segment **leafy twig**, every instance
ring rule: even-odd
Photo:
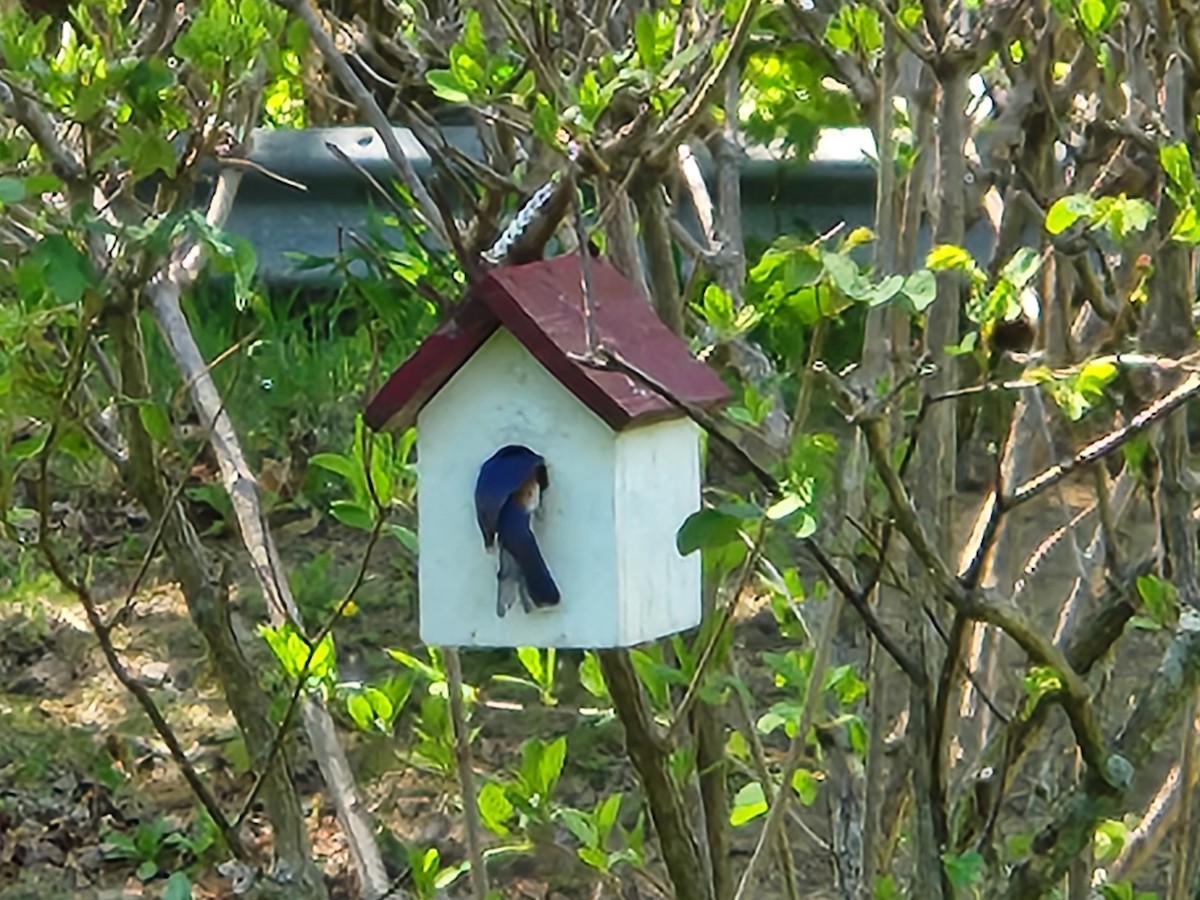
[[[132,694],[145,713],[198,800],[215,822],[230,852],[239,859],[246,859],[246,853],[235,827],[230,825],[216,799],[193,767],[174,732],[145,686],[128,673],[112,642],[110,629],[104,621],[87,585],[72,576],[51,545],[49,523],[49,461],[56,447],[63,415],[71,397],[79,386],[84,375],[84,360],[90,334],[88,327],[81,326],[68,368],[65,387],[59,399],[57,411],[38,459],[39,471],[37,490],[39,521],[37,546],[59,583],[78,598],[110,669],[119,682]]]
[[[308,651],[282,719],[276,730],[261,769],[243,803],[236,820],[239,825],[249,813],[268,774],[279,755],[299,704],[317,649],[331,632],[334,625],[343,615],[365,582],[369,564],[375,547],[386,523],[386,515],[380,512],[370,535],[353,582],[350,588],[313,637],[306,639]]]
[[[799,722],[783,766],[780,789],[772,803],[750,861],[739,883],[733,900],[749,900],[756,884],[760,869],[766,857],[766,849],[774,843],[793,793],[792,779],[805,756],[808,734],[821,692],[835,634],[844,604],[844,596],[840,591],[832,595],[830,609],[815,651]]]

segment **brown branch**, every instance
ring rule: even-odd
[[[1022,483],[1001,499],[1001,507],[1007,511],[1034,498],[1047,489],[1057,484],[1078,470],[1102,459],[1119,449],[1139,433],[1172,413],[1200,394],[1200,373],[1193,372],[1179,386],[1151,403],[1130,419],[1129,423],[1090,443],[1080,450],[1067,462],[1053,466]]]
[[[647,157],[655,168],[661,167],[694,128],[720,88],[732,66],[738,63],[752,24],[762,0],[745,0],[741,12],[727,41],[725,51],[719,63],[706,72],[697,88],[686,102],[681,101],[655,134]]]
[[[248,858],[236,829],[225,816],[218,802],[195,770],[169,724],[165,719],[147,688],[124,667],[111,640],[111,635],[88,588],[84,584],[74,581],[49,545],[47,534],[43,533],[39,548],[55,576],[64,588],[75,594],[83,606],[87,620],[96,636],[107,663],[114,676],[134,697],[149,719],[156,733],[163,741],[185,780],[205,810],[212,818],[230,852],[240,861]]]
[[[463,699],[464,684],[457,647],[442,648],[448,680],[449,700],[455,740],[455,752],[463,799],[471,883],[475,900],[486,900],[490,892],[481,841],[481,826],[470,745],[471,739]]]
[[[668,752],[654,732],[651,716],[639,681],[626,650],[600,650],[597,655],[617,715],[624,727],[627,752],[641,780],[665,862],[677,897],[693,900],[713,900],[712,885],[701,863],[701,854],[680,792],[671,773]]]
[[[842,593],[860,617],[870,634],[893,659],[912,683],[918,686],[924,686],[927,681],[925,674],[920,667],[896,642],[887,632],[866,599],[867,594],[854,588],[846,579],[824,552],[818,543],[811,538],[806,538],[803,543],[807,550],[811,553],[826,576],[838,591]]]
[[[90,338],[90,329],[81,325],[78,339],[69,364],[65,387],[59,399],[55,417],[51,423],[48,436],[38,458],[39,472],[37,491],[39,522],[37,547],[61,586],[78,598],[110,669],[120,684],[130,692],[146,714],[192,791],[216,824],[230,852],[238,859],[246,859],[246,852],[235,827],[231,826],[219,804],[188,759],[173,730],[162,714],[147,688],[129,673],[122,662],[112,642],[110,629],[104,621],[88,587],[71,576],[50,543],[49,514],[49,461],[57,446],[62,418],[70,398],[83,380],[85,352]]]
[[[1046,896],[1061,879],[1081,851],[1090,843],[1096,823],[1104,818],[1118,817],[1124,806],[1125,784],[1115,786],[1098,773],[1089,771],[1079,786],[1060,804],[1057,814],[1034,839],[1034,846],[1046,846],[1047,850],[1025,861],[1014,870],[1001,896],[1007,900],[1033,900]],[[1129,778],[1149,760],[1161,735],[1168,730],[1200,686],[1200,613],[1190,608],[1183,611],[1174,639],[1164,655],[1148,691],[1138,702],[1117,739],[1116,750],[1122,762],[1119,766]]]
[[[1064,691],[1062,702],[1084,759],[1094,771],[1105,773],[1108,756],[1086,685],[1069,663],[1060,649],[1009,600],[983,600],[978,591],[968,591],[958,579],[952,575],[943,559],[934,549],[916,515],[913,504],[892,466],[878,419],[861,423],[872,460],[888,495],[897,526],[931,577],[940,594],[956,611],[973,619],[997,626],[1016,642],[1035,663],[1054,669],[1062,681]]]
[[[312,40],[336,78],[351,97],[359,111],[375,130],[382,142],[389,158],[396,167],[405,185],[415,200],[425,224],[436,238],[447,248],[453,247],[449,234],[454,228],[453,223],[444,222],[441,212],[413,168],[398,140],[392,126],[373,96],[339,50],[332,36],[310,0],[275,0],[281,7],[296,15],[305,23]],[[464,267],[468,261],[462,260]]]
[[[77,188],[87,181],[87,174],[79,160],[69,151],[58,137],[56,125],[41,105],[26,95],[19,85],[7,79],[0,78],[0,106],[22,126],[47,156],[56,175]],[[3,58],[0,54],[0,68],[3,64]]]

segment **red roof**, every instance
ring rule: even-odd
[[[559,382],[615,430],[650,421],[685,415],[677,405],[641,380],[619,372],[599,369],[576,362],[568,355],[586,352],[579,255],[568,255],[518,266],[503,267],[486,273],[454,311],[393,374],[365,410],[365,420],[372,429],[404,428],[414,423],[417,413],[500,326],[506,327]],[[607,261],[595,258],[591,263],[593,319],[597,340],[681,401],[699,407],[710,407],[728,400],[729,391],[712,369],[692,356],[686,343],[668,329],[637,290]]]

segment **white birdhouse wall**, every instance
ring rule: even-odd
[[[565,388],[507,332],[501,328],[475,353],[424,407],[418,417],[418,481],[420,632],[426,644],[454,646],[616,647],[648,640],[699,624],[701,607],[699,554],[682,559],[674,548],[675,531],[699,504],[698,434],[690,420],[678,419],[616,433]],[[538,544],[563,597],[558,607],[526,613],[518,605],[503,618],[496,616],[497,554],[485,550],[475,515],[474,488],[480,466],[501,446],[520,443],[545,457],[550,482],[533,525]]]

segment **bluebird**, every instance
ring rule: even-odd
[[[548,488],[548,476],[544,458],[523,446],[509,445],[500,449],[481,466],[475,489],[475,500],[477,519],[487,549],[499,543],[497,615],[501,617],[519,600],[525,611],[557,605],[560,600],[560,592],[542,556],[531,527],[531,515],[539,508],[542,492]]]

